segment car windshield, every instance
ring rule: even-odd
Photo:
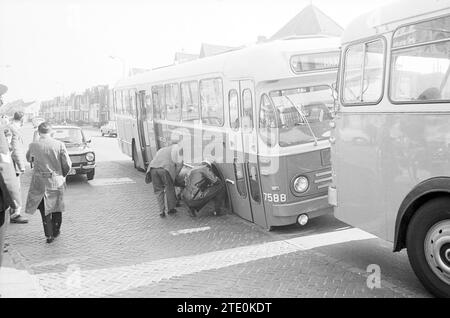
[[[328,139],[330,131],[329,122],[332,118],[330,110],[333,108],[334,104],[331,87],[323,85],[311,87],[272,91],[270,95],[278,115],[279,142],[280,146],[284,147],[306,143],[313,142],[315,138],[318,140]]]
[[[80,129],[72,128],[56,128],[58,129],[54,129],[53,136],[56,139],[61,141],[65,143],[70,143],[79,144],[83,143],[83,135]]]

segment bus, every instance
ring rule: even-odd
[[[341,55],[338,82],[338,106],[334,119],[331,123],[331,158],[333,170],[333,183],[329,190],[329,202],[334,206],[335,216],[340,220],[393,243],[393,251],[398,252],[406,247],[410,263],[416,275],[425,287],[436,296],[450,297],[450,79],[450,0],[434,0],[424,1],[410,0],[396,2],[359,17],[348,26],[341,39]]]
[[[327,189],[331,181],[330,150],[329,142],[330,130],[329,126],[335,101],[332,88],[336,82],[339,57],[339,39],[334,37],[316,36],[262,43],[176,65],[160,68],[119,81],[114,89],[114,94],[118,141],[121,151],[132,158],[135,168],[144,170],[158,149],[176,142],[183,144],[185,163],[195,164],[207,160],[212,162],[226,184],[228,208],[242,218],[267,229],[275,227],[299,223],[304,226],[311,218],[333,211],[327,200]]]

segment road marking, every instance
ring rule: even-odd
[[[127,177],[123,178],[98,178],[87,182],[91,185],[94,186],[109,186],[114,185],[131,184],[136,183],[135,181]]]
[[[311,249],[316,247],[374,238],[371,234],[358,229],[350,229],[339,232],[325,233],[302,237],[234,248],[195,255],[157,260],[134,265],[82,271],[77,273],[80,283],[79,288],[67,283],[71,278],[72,273],[45,273],[36,275],[46,291],[48,297],[101,297],[152,284],[168,279],[210,270],[217,269],[283,255],[295,252]]]
[[[180,235],[183,234],[188,234],[200,232],[207,231],[211,229],[208,225],[207,227],[202,227],[186,229],[175,231],[171,231],[170,234],[174,236]]]
[[[29,267],[33,268],[38,267],[55,266],[62,265],[77,264],[81,263],[81,262],[89,259],[89,257],[85,256],[83,257],[78,257],[64,258],[60,258],[52,260],[40,262],[38,263],[30,264]]]

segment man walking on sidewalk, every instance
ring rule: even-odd
[[[9,126],[12,136],[10,146],[11,151],[11,155],[17,178],[18,178],[19,190],[20,192],[20,177],[25,171],[26,163],[24,151],[24,144],[22,136],[21,129],[23,125],[23,119],[24,113],[20,111],[19,112],[15,112],[12,123]],[[21,215],[20,209],[11,209],[10,214],[10,222],[12,223],[23,224],[28,223],[28,220]]]
[[[60,233],[60,229],[62,221],[62,213],[64,210],[64,203],[63,196],[65,188],[65,178],[69,172],[72,164],[65,145],[61,142],[51,137],[52,128],[48,123],[44,122],[39,125],[38,130],[41,137],[38,141],[30,144],[26,157],[29,162],[33,162],[33,174],[27,199],[26,210],[26,214],[34,214],[37,209],[40,211],[43,223],[45,235],[47,239],[47,243],[51,243]]]
[[[148,183],[152,181],[155,194],[156,194],[161,217],[165,217],[165,199],[167,199],[168,214],[173,214],[177,212],[176,208],[177,200],[174,185],[175,179],[183,166],[182,157],[182,149],[176,144],[161,148],[156,154],[152,161],[151,161],[146,174]]]

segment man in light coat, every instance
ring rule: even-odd
[[[182,150],[177,143],[176,144],[159,149],[152,161],[151,161],[147,171],[148,182],[152,182],[155,194],[156,194],[161,217],[165,217],[165,199],[167,199],[168,214],[173,214],[177,212],[176,208],[177,200],[174,185],[175,180],[180,171],[183,166]]]
[[[44,228],[44,232],[47,239],[47,243],[51,243],[60,233],[60,229],[62,221],[62,213],[64,210],[64,202],[63,198],[65,187],[65,179],[71,168],[71,161],[64,143],[52,138],[51,135],[52,129],[49,123],[44,122],[39,125],[38,130],[41,137],[38,141],[30,144],[26,157],[29,162],[33,162],[33,173],[26,205],[26,214],[34,214],[38,208],[42,218]]]
[[[23,125],[24,112],[15,112],[13,119],[9,127],[12,135],[10,144],[11,154],[12,159],[18,181],[19,186],[20,188],[20,177],[25,171],[26,164],[25,155],[24,144],[22,136],[21,129]],[[28,220],[21,215],[20,209],[10,209],[10,222],[12,223],[23,224],[28,223]]]

